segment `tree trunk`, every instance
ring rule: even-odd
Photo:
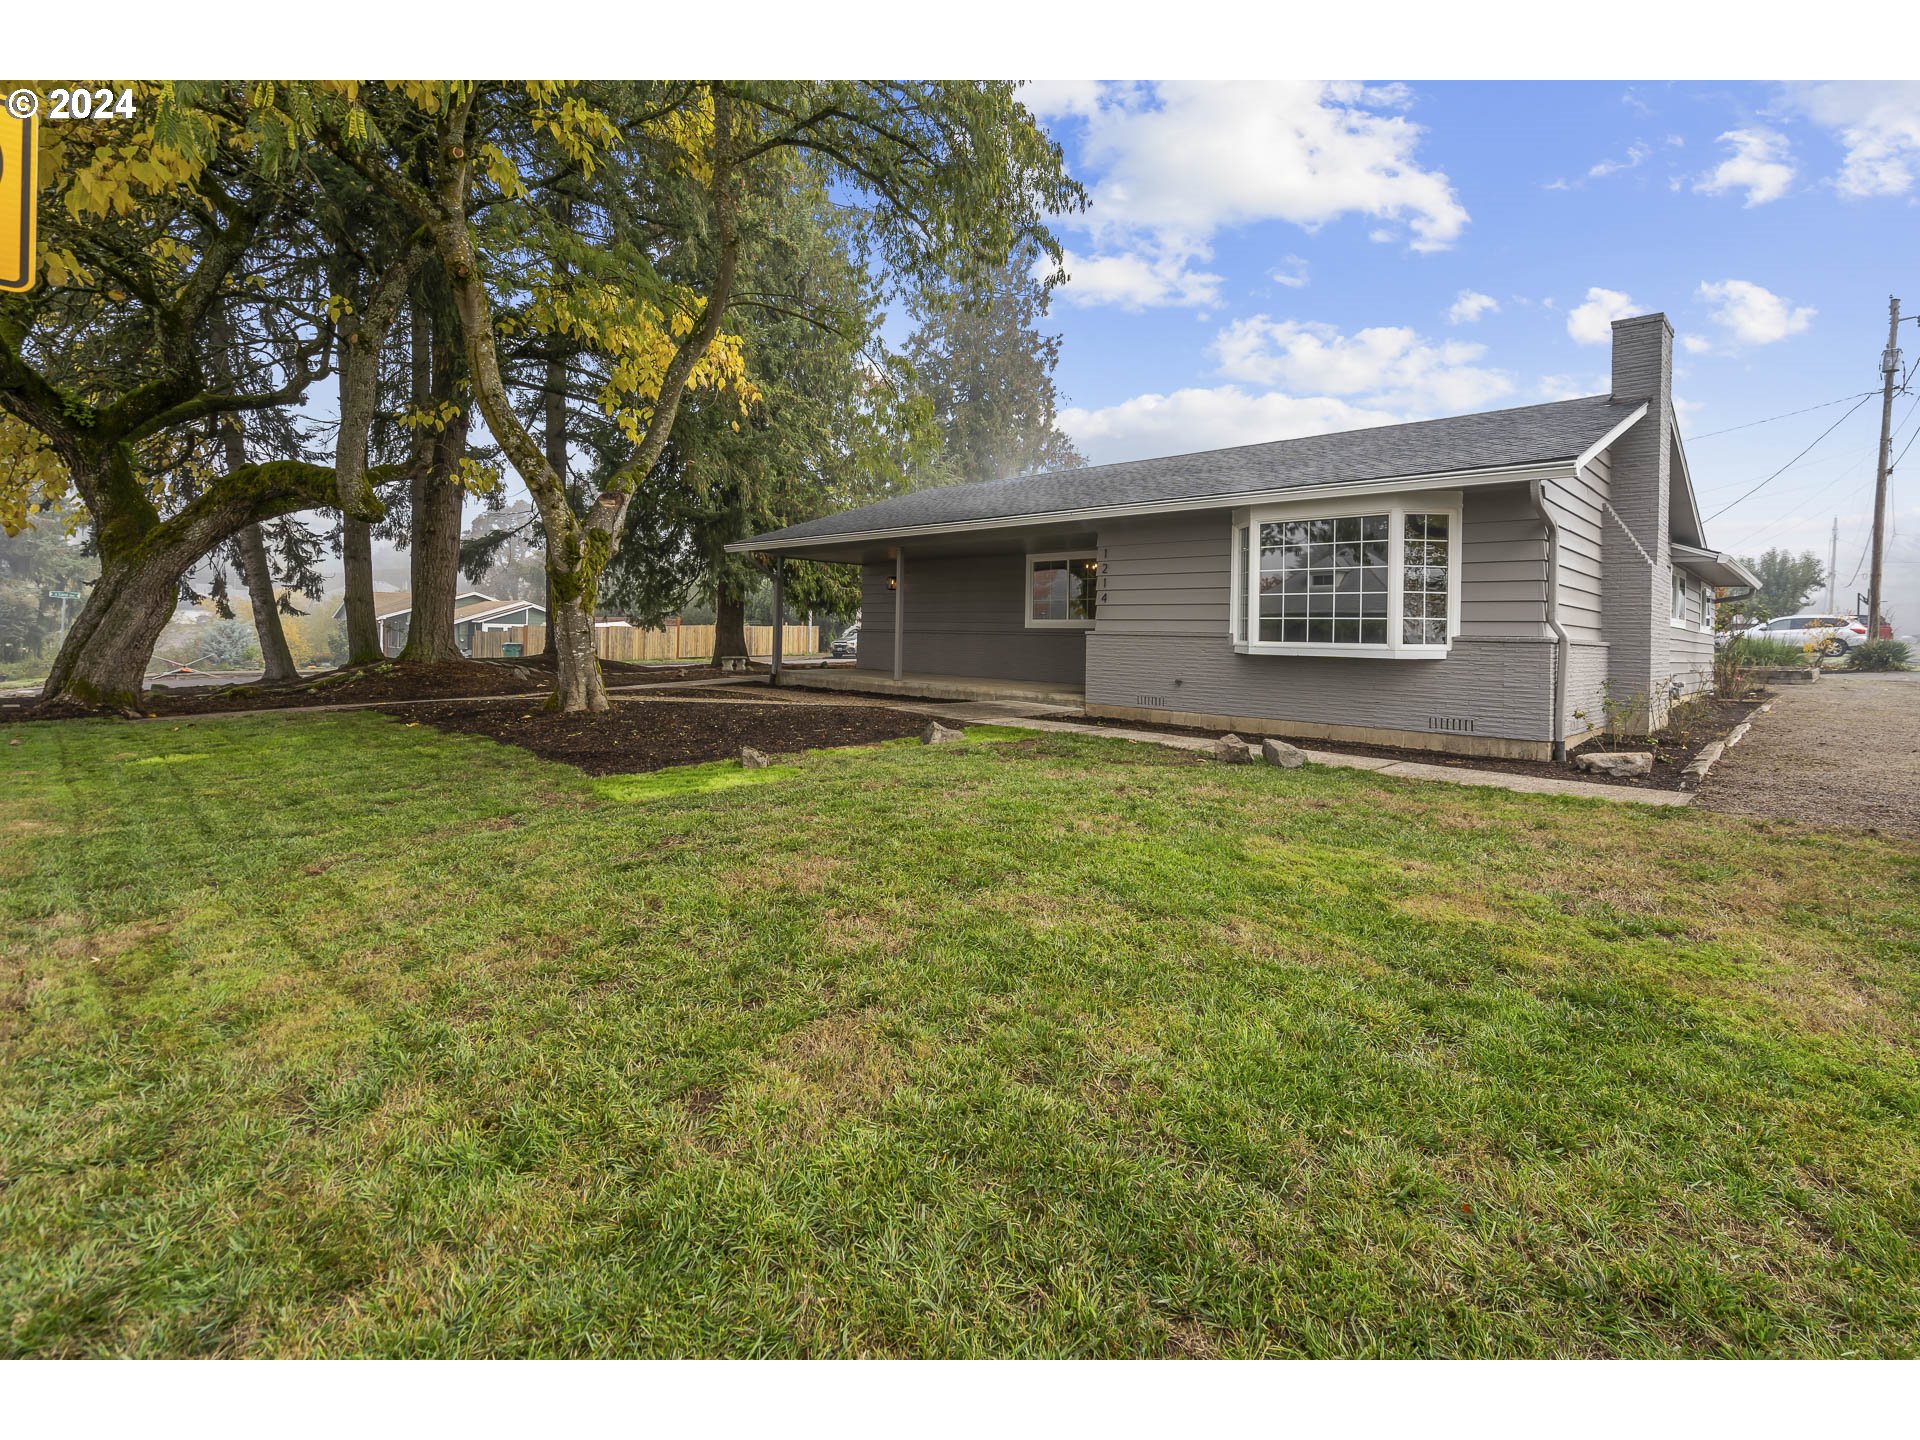
[[[578,597],[561,598],[565,591],[549,575],[549,629],[556,637],[558,664],[556,690],[548,702],[549,707],[563,711],[607,711],[610,707],[596,652],[591,602],[583,605]]]
[[[245,528],[237,538],[242,569],[249,594],[253,621],[263,660],[263,684],[285,683],[297,678],[297,669],[283,628],[264,536],[259,525],[255,524]]]
[[[376,662],[385,657],[381,643],[381,627],[374,610],[370,522],[344,519],[343,546],[346,632],[349,666]]]
[[[220,488],[199,497],[167,521],[111,513],[105,504],[97,514],[101,572],[57,657],[41,696],[43,703],[126,710],[136,708],[153,648],[177,604],[181,580],[190,568],[249,525],[331,501],[334,492],[332,471],[300,462],[281,461],[248,466],[225,477]]]
[[[457,478],[449,478],[437,456],[431,471],[413,482],[410,570],[412,592],[409,634],[399,659],[410,662],[437,663],[461,658],[455,635],[455,602],[459,587],[459,553],[464,490]],[[454,421],[447,428],[460,431],[459,449],[464,449],[465,421]]]
[[[745,628],[745,593],[735,584],[723,580],[716,588],[715,646],[711,664],[719,668],[729,660],[737,660],[743,667],[748,656]]]
[[[545,375],[546,386],[543,433],[545,456],[555,475],[559,478],[564,492],[568,473],[567,407],[565,394],[566,370],[563,360],[549,359]],[[556,627],[550,622],[546,629],[544,656],[557,657]]]
[[[459,468],[466,451],[470,414],[464,406],[434,439],[431,462],[412,482],[412,539],[410,555],[411,611],[408,638],[398,658],[406,662],[439,663],[460,658],[455,635],[455,603],[459,588],[459,555],[464,494]],[[423,311],[416,309],[412,338],[416,353],[414,396],[417,409],[431,408],[436,399],[455,399],[456,354],[445,323],[430,327]]]
[[[282,626],[266,544],[257,522],[244,528],[237,537],[240,566],[249,594],[253,622],[263,662],[263,682],[269,684],[287,683],[298,676]],[[211,362],[223,387],[233,387],[231,360],[232,332],[225,311],[216,310],[211,328],[215,343]],[[230,473],[239,471],[248,463],[242,419],[238,414],[223,417],[218,423],[223,453]]]
[[[41,695],[41,703],[128,712],[137,709],[152,651],[178,603],[180,579],[198,556],[176,566],[148,566],[103,558],[101,572],[57,656]]]

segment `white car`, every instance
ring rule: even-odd
[[[1773,619],[1738,632],[1746,637],[1774,639],[1804,646],[1810,645],[1821,654],[1833,657],[1843,656],[1868,638],[1868,627],[1855,617],[1829,613],[1811,612]]]

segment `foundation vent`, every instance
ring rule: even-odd
[[[1137,694],[1135,703],[1137,707],[1155,709],[1169,709],[1167,696],[1154,694]]]
[[[1474,732],[1474,722],[1471,718],[1463,717],[1429,716],[1427,722],[1429,732],[1467,734]]]

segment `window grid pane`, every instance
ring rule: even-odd
[[[1092,557],[1030,560],[1029,616],[1032,621],[1089,621],[1095,619],[1098,563]]]
[[[1262,524],[1259,528],[1259,573],[1252,583],[1252,597],[1261,641],[1306,644],[1385,644],[1389,517],[1383,514]]]
[[[1443,514],[1408,514],[1403,521],[1402,623],[1401,642],[1406,645],[1444,645],[1448,641],[1450,541],[1450,518]]]

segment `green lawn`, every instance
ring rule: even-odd
[[[360,716],[17,726],[0,803],[0,1354],[1452,1355],[1915,1354],[1920,1338],[1920,849],[1685,811],[1534,798],[1337,771],[1223,767],[1157,748],[1069,738],[812,754],[751,783],[597,781],[489,743]]]

